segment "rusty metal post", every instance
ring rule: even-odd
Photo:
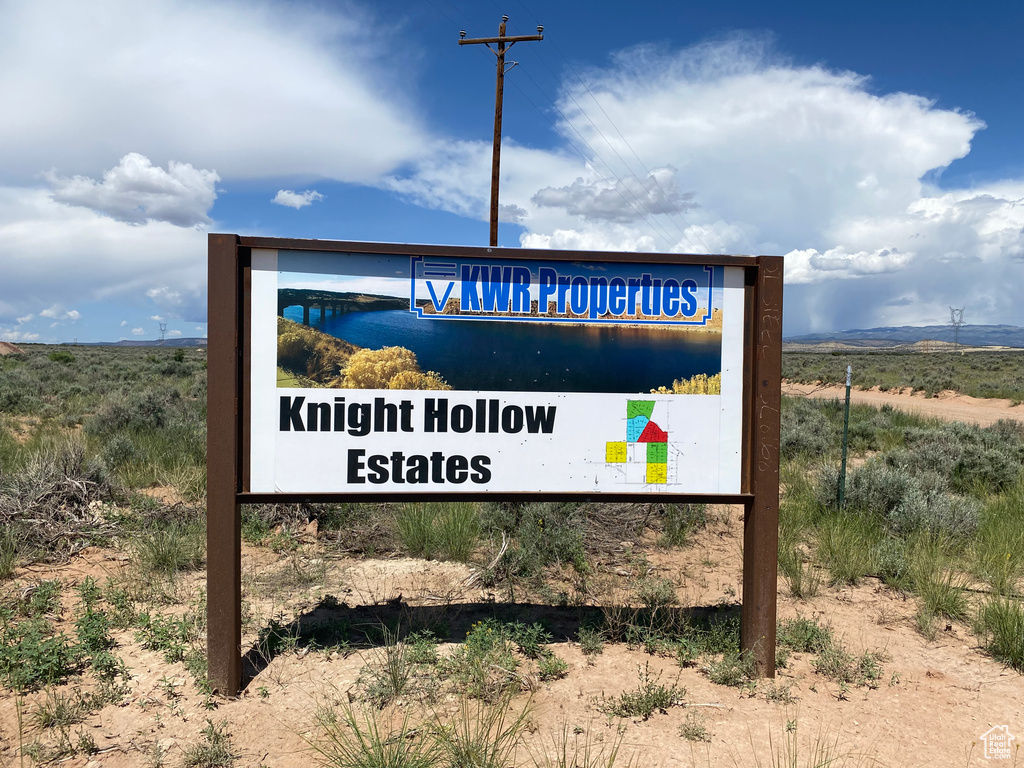
[[[745,505],[741,650],[751,653],[758,676],[774,677],[777,610],[777,570],[781,386],[783,258],[760,256],[755,287],[753,328],[752,427],[751,472],[753,499]]]
[[[240,508],[237,495],[240,490],[240,460],[239,407],[241,347],[240,341],[241,277],[238,236],[210,234],[208,240],[208,342],[207,469],[207,638],[208,680],[217,694],[235,696],[241,688],[241,597]]]

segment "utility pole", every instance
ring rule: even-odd
[[[497,56],[497,74],[491,182],[490,221],[490,246],[497,247],[498,199],[503,95],[503,81],[505,73],[513,68],[518,62],[513,62],[506,70],[505,63],[505,52],[518,42],[543,40],[543,25],[537,25],[537,35],[519,36],[505,36],[508,15],[502,15],[498,37],[465,39],[465,30],[460,31],[459,45],[474,44],[484,44]],[[496,43],[497,49],[491,47],[491,43]]]

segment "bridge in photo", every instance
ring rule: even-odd
[[[315,321],[319,324],[324,322],[328,316],[336,316],[353,312],[381,311],[409,308],[409,300],[402,298],[350,292],[336,292],[312,289],[299,289],[286,288],[278,290],[278,316],[283,317],[286,309],[293,306],[300,306],[304,309],[302,323],[307,326],[311,325],[312,310],[317,310]]]

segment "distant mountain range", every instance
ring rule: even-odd
[[[133,340],[124,339],[114,342],[93,342],[85,343],[79,342],[78,344],[84,346],[119,346],[142,347],[207,347],[207,338],[189,337],[191,338],[170,338],[162,340]]]
[[[911,344],[926,340],[954,342],[954,329],[948,325],[884,327],[797,335],[783,338],[786,343],[805,344],[838,343],[853,346],[881,347]],[[958,340],[961,345],[972,346],[1003,346],[1024,348],[1024,328],[1010,325],[965,325],[959,328]]]

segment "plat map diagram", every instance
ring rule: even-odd
[[[610,441],[606,443],[606,463],[628,465],[623,468],[628,479],[631,474],[628,470],[630,465],[645,464],[644,482],[648,484],[666,484],[668,480],[669,452],[669,433],[652,420],[657,402],[652,400],[626,400],[626,441]]]

